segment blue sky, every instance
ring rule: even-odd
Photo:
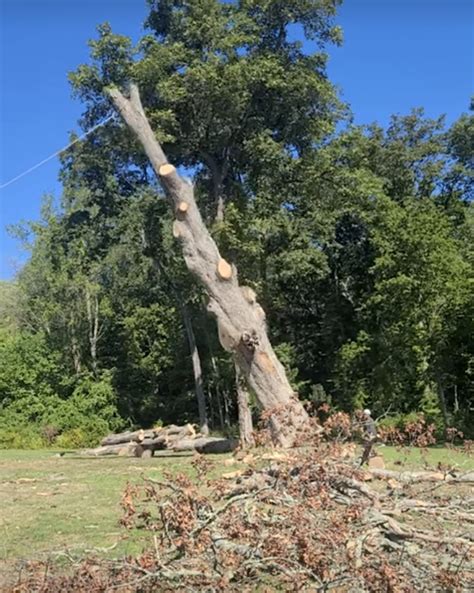
[[[466,110],[474,90],[474,2],[470,0],[345,0],[337,19],[344,31],[344,46],[330,49],[330,79],[341,88],[343,98],[351,104],[357,123],[379,122],[385,125],[392,113],[407,113],[412,107],[423,106],[430,117],[445,113],[450,123]],[[145,0],[0,0],[0,185],[66,145],[69,131],[76,129],[82,106],[70,96],[66,73],[88,60],[87,40],[94,36],[96,25],[107,20],[115,31],[138,39],[147,10]],[[11,278],[24,258],[17,242],[8,236],[5,226],[38,217],[42,194],[47,193],[61,194],[57,179],[59,162],[55,159],[0,192],[0,279]]]

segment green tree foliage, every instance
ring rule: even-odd
[[[86,374],[74,377],[65,377],[59,354],[49,347],[45,335],[41,333],[19,332],[12,335],[1,329],[0,334],[0,354],[2,361],[0,372],[0,446],[21,447],[34,447],[50,444],[54,437],[62,434],[63,446],[68,444],[68,438],[72,433],[75,437],[75,447],[95,443],[99,437],[120,426],[122,422],[117,413],[115,392],[112,385],[110,373],[106,372],[96,377]]]
[[[327,48],[342,38],[334,20],[337,0],[274,1],[150,0],[146,33],[136,46],[103,24],[91,46],[91,61],[69,75],[75,95],[85,104],[82,126],[87,129],[113,112],[103,87],[138,82],[150,122],[171,160],[194,178],[199,204],[225,257],[237,264],[240,281],[254,288],[266,313],[271,337],[300,396],[349,410],[362,405],[403,414],[422,410],[440,425],[454,424],[468,432],[473,427],[474,315],[473,114],[464,114],[448,129],[443,118],[428,119],[420,108],[405,116],[394,116],[388,127],[351,125],[326,72]],[[32,253],[14,285],[0,285],[1,347],[10,369],[0,371],[1,423],[4,443],[16,443],[17,426],[29,425],[40,440],[47,426],[54,427],[56,442],[74,446],[118,423],[148,425],[156,421],[180,422],[197,420],[190,355],[182,319],[183,305],[190,311],[204,373],[204,383],[211,425],[226,429],[235,419],[234,368],[228,354],[220,349],[214,324],[205,314],[205,297],[187,272],[171,233],[171,216],[137,142],[116,117],[62,155],[62,206],[56,210],[46,198],[41,221],[17,231]],[[311,54],[295,39],[295,31],[313,45]]]
[[[354,365],[357,365],[360,384],[359,393],[363,390],[367,398],[381,411],[395,399],[400,409],[406,411],[418,406],[427,389],[435,385],[442,387],[443,363],[449,355],[445,348],[460,312],[465,310],[470,292],[469,267],[462,257],[448,221],[431,202],[421,203],[413,199],[402,206],[392,201],[378,200],[374,214],[375,220],[370,224],[374,254],[373,262],[367,271],[372,281],[371,291],[358,311],[359,332],[356,340],[347,342],[341,350],[341,364],[346,367],[340,379],[349,379],[348,389],[353,389]],[[344,378],[349,367],[349,378]]]
[[[134,49],[106,25],[99,28],[99,39],[91,44],[93,64],[82,66],[70,76],[75,91],[87,104],[86,121],[95,121],[96,114],[104,115],[110,107],[102,92],[105,85],[123,83],[125,77],[133,77],[140,87],[150,120],[170,159],[179,165],[196,169],[196,182],[206,196],[210,196],[202,206],[212,219],[219,199],[238,202],[255,193],[262,178],[260,171],[278,162],[282,173],[291,163],[291,157],[311,150],[315,141],[321,141],[332,130],[340,108],[333,85],[328,81],[325,70],[327,55],[322,51],[326,42],[340,42],[340,31],[332,23],[337,2],[333,0],[282,3],[273,1],[228,3],[211,0],[202,2],[157,0],[150,3],[150,13],[147,23],[150,31]],[[302,27],[309,39],[315,40],[320,50],[311,55],[303,52],[301,43],[290,41],[290,26]]]

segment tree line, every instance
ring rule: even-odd
[[[91,61],[70,74],[73,95],[85,104],[81,125],[85,131],[114,112],[105,89],[116,86],[126,91],[131,80],[139,86],[147,117],[170,161],[192,180],[199,209],[224,258],[238,267],[240,282],[257,295],[273,345],[297,394],[314,409],[323,402],[345,411],[369,405],[377,416],[389,410],[394,422],[421,411],[442,431],[451,425],[472,434],[474,405],[473,176],[474,117],[466,113],[448,127],[443,117],[428,119],[421,109],[392,117],[388,126],[357,126],[327,75],[328,46],[341,42],[341,30],[334,24],[338,2],[306,0],[222,3],[216,0],[150,0],[145,33],[135,47],[129,38],[114,33],[108,24],[101,25],[91,47]],[[206,309],[206,295],[187,270],[173,234],[173,219],[141,145],[116,117],[61,155],[62,200],[44,196],[41,219],[13,229],[31,255],[14,281],[0,284],[0,303],[0,444],[27,447],[47,441],[64,446],[86,445],[108,430],[157,423],[205,421],[212,429],[231,431],[236,422],[239,385],[234,362]],[[253,393],[249,393],[255,416],[259,416]],[[197,406],[199,392],[204,399],[204,411]],[[293,28],[298,27],[300,40],[294,40]]]

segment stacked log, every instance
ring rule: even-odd
[[[237,446],[239,440],[216,437],[208,437],[196,432],[195,428],[190,423],[183,426],[172,425],[165,427],[158,427],[146,430],[128,431],[122,433],[109,435],[102,439],[100,446],[96,448],[83,451],[83,454],[95,456],[106,456],[110,455],[144,457],[152,457],[156,451],[163,450],[175,452],[195,451],[201,453],[223,453],[233,451]]]

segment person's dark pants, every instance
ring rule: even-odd
[[[374,446],[377,441],[377,437],[372,437],[374,438],[366,439],[364,442],[364,448],[361,459],[360,466],[360,467],[367,463],[370,457],[375,455]]]

